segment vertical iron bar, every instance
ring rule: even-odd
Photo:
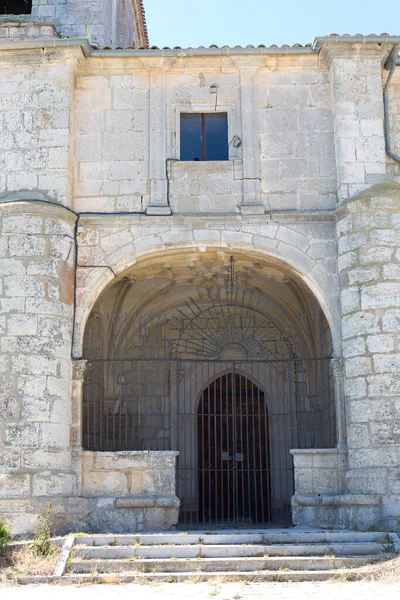
[[[212,511],[212,487],[211,483],[213,475],[212,470],[213,465],[211,465],[211,407],[210,384],[210,364],[208,360],[206,364],[207,368],[207,381],[206,379],[207,387],[207,423],[208,445],[208,470],[207,479],[208,491],[207,495],[208,507],[208,520],[211,525]],[[204,389],[204,381],[202,381],[202,386]]]
[[[270,422],[269,418],[270,412],[269,406],[267,400],[266,370],[266,365],[263,363],[264,381],[263,389],[264,391],[264,426],[266,442],[266,472],[265,476],[266,480],[267,502],[267,517],[266,522],[270,523],[271,517],[271,477],[270,466],[271,462],[270,447],[271,449],[270,440]]]
[[[241,477],[240,479],[242,511],[242,516],[243,522],[246,518],[245,509],[245,502],[244,469],[244,460],[245,456],[244,452],[243,433],[243,408],[242,401],[243,403],[242,392],[242,385],[239,386],[239,411],[240,433],[240,442],[241,464]],[[247,386],[247,380],[246,382],[246,388]]]
[[[246,448],[247,452],[246,461],[247,492],[247,500],[248,504],[247,509],[249,519],[252,519],[251,489],[251,467],[250,444],[250,438],[249,431],[250,423],[249,406],[248,389],[248,385],[246,385],[245,390],[245,396],[246,418]]]
[[[254,382],[253,364],[252,362],[250,367],[252,380],[251,387],[251,392],[252,400],[251,398],[252,418],[252,452],[254,484],[254,497],[253,502],[255,510],[255,522],[259,523],[257,499],[257,479],[256,458],[256,454],[255,417],[254,394]]]
[[[264,438],[262,434],[261,423],[261,418],[260,395],[260,389],[259,384],[260,380],[259,375],[259,363],[255,363],[257,364],[257,402],[258,406],[257,415],[258,425],[259,447],[259,470],[260,484],[259,488],[261,497],[261,517],[262,523],[265,523],[264,504],[264,494],[263,471],[263,466],[264,462],[263,457],[263,452],[267,447],[263,448],[264,444]]]
[[[220,456],[221,466],[221,515],[222,523],[224,520],[224,513],[225,491],[226,487],[224,481],[224,463],[223,459],[224,445],[223,446],[224,438],[224,433],[223,410],[223,392],[222,387],[223,375],[222,377],[223,369],[223,365],[221,365],[219,392],[220,402],[220,444],[221,452]],[[216,524],[218,520],[216,517]],[[226,493],[229,493],[228,489]]]
[[[214,448],[213,452],[214,464],[214,474],[215,500],[214,507],[215,505],[214,514],[214,519],[216,519],[218,510],[218,490],[219,476],[217,448],[218,448],[217,441],[217,420],[218,416],[217,409],[217,397],[216,374],[216,362],[213,363],[214,368],[213,377],[212,379],[213,383],[214,409],[213,413],[214,433]]]
[[[237,522],[239,517],[238,510],[238,488],[237,465],[236,457],[237,455],[237,442],[236,419],[236,415],[237,411],[236,406],[237,393],[236,378],[236,374],[235,361],[232,364],[232,457],[233,479],[233,506],[232,508],[234,521]],[[239,382],[241,376],[239,374]]]

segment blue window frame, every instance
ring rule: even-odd
[[[227,113],[181,113],[180,126],[180,157],[181,161],[227,161],[229,158],[228,135],[228,124]]]

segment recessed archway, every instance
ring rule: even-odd
[[[253,476],[252,486],[260,490],[261,496],[251,496],[247,503],[236,501],[234,518],[255,523],[281,522],[277,515],[289,514],[290,500],[293,490],[292,448],[328,448],[336,445],[336,416],[333,380],[330,362],[333,352],[332,336],[327,321],[315,297],[300,279],[278,264],[249,257],[242,253],[227,254],[219,250],[194,254],[176,253],[137,264],[110,284],[96,303],[87,324],[84,340],[84,357],[88,359],[83,408],[83,447],[92,450],[179,450],[178,486],[183,519],[189,527],[198,524],[206,514],[210,524],[221,516],[209,502],[207,508],[202,498],[207,487],[207,496],[217,493],[215,486],[202,480],[199,473],[210,469],[213,452],[207,452],[208,467],[202,459],[198,449],[207,442],[199,429],[199,406],[205,406],[205,394],[214,394],[217,385],[229,400],[230,409],[235,413],[244,393],[258,399],[262,396],[265,409],[252,417],[256,428],[261,427],[261,420],[269,422],[257,444],[262,458],[247,468],[247,486],[252,468],[264,471],[263,483]],[[214,434],[212,444],[220,439],[219,455],[229,453],[222,430]],[[240,468],[235,467],[232,476],[238,485]],[[243,426],[248,427],[249,418],[239,412]],[[237,417],[232,417],[228,426],[236,430]],[[239,449],[234,454],[240,457],[244,453]],[[224,508],[232,512],[233,504]]]
[[[271,521],[271,472],[269,422],[267,402],[263,390],[245,376],[230,369],[225,374],[218,377],[203,391],[199,402],[197,416],[198,478],[199,520],[204,523],[239,523],[243,525],[261,522],[266,523]],[[273,481],[272,485],[279,485],[279,481]]]

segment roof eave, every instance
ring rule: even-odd
[[[147,28],[145,11],[143,3],[143,0],[132,0],[132,4],[137,28],[138,40],[138,44],[139,48],[149,48],[149,43],[148,32]]]

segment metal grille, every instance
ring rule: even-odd
[[[178,450],[177,493],[181,500],[181,522],[187,527],[269,524],[282,524],[290,521],[290,499],[294,492],[291,448],[327,448],[336,446],[336,426],[329,331],[322,315],[290,318],[269,300],[241,290],[231,288],[209,296],[209,302],[201,307],[192,301],[188,302],[185,309],[161,316],[93,315],[87,328],[85,346],[88,363],[84,386],[83,419],[83,447],[97,451],[140,450]]]

